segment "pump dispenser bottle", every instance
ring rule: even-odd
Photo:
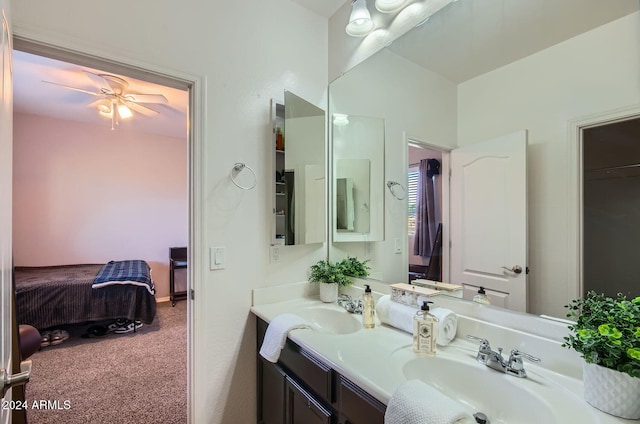
[[[363,324],[365,328],[374,328],[375,324],[375,304],[370,287],[369,285],[365,285],[365,290],[363,298]]]
[[[416,353],[429,356],[434,356],[436,352],[437,318],[429,312],[429,303],[434,303],[430,301],[424,301],[421,309],[416,314],[414,318],[413,335],[413,349]]]
[[[478,291],[476,295],[474,296],[473,301],[478,303],[485,304],[490,304],[490,300],[486,293],[484,289],[485,288],[481,286]]]

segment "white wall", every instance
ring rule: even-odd
[[[634,13],[489,73],[460,84],[458,91],[458,143],[463,146],[522,129],[528,129],[529,257],[530,312],[563,317],[567,313],[563,306],[570,298],[577,297],[577,272],[569,265],[576,254],[571,228],[576,226],[576,216],[570,216],[572,195],[577,189],[567,171],[578,158],[570,157],[570,141],[567,135],[569,121],[640,102],[640,38],[639,13]]]
[[[105,263],[111,260],[142,259],[150,264],[158,298],[169,296],[169,247],[188,245],[188,225],[187,140],[139,133],[122,129],[111,131],[108,121],[102,126],[19,113],[14,113],[14,143],[13,250],[15,266],[41,266],[86,263]]]
[[[281,248],[279,264],[267,263],[271,229],[270,193],[271,169],[267,162],[272,146],[270,128],[270,98],[283,98],[283,90],[288,89],[318,106],[326,104],[327,68],[327,20],[288,0],[248,0],[240,2],[186,0],[181,3],[150,0],[131,2],[87,2],[79,0],[13,2],[14,31],[18,34],[121,61],[177,73],[201,76],[206,80],[204,122],[204,141],[204,173],[200,192],[196,193],[203,201],[205,228],[196,228],[202,239],[202,246],[196,246],[197,261],[204,268],[197,271],[206,277],[193,283],[196,297],[193,306],[195,332],[193,358],[194,364],[193,423],[248,423],[256,421],[255,382],[255,361],[256,349],[254,320],[249,312],[252,288],[306,280],[309,265],[326,255],[322,244]],[[244,192],[234,186],[227,176],[235,162],[243,162],[255,169],[259,182],[254,190]],[[225,246],[227,263],[224,270],[208,271],[208,246]]]

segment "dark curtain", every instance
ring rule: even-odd
[[[416,228],[414,242],[414,255],[425,257],[431,256],[436,233],[436,204],[434,184],[434,179],[440,172],[440,162],[435,159],[421,159],[418,174],[418,184],[416,206]]]

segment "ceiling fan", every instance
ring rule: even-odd
[[[111,119],[112,124],[111,129],[114,130],[119,123],[119,119],[126,119],[133,116],[133,111],[140,113],[147,116],[154,116],[160,113],[143,104],[168,104],[167,98],[161,94],[126,93],[129,83],[121,77],[108,74],[98,74],[84,70],[83,71],[97,87],[99,91],[91,91],[76,87],[49,81],[42,81],[54,85],[98,97],[96,101],[92,102],[89,106],[97,108],[100,115]]]

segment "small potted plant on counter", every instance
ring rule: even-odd
[[[320,283],[320,299],[324,302],[330,303],[336,301],[338,297],[338,292],[340,288],[354,284],[350,277],[366,277],[369,273],[369,267],[365,264],[369,261],[361,261],[356,258],[349,257],[338,262],[333,262],[326,260],[321,260],[310,267],[309,278],[309,282],[314,283]]]
[[[570,334],[565,339],[563,346],[576,350],[585,360],[583,367],[584,397],[589,404],[609,414],[628,419],[640,419],[640,296],[628,301],[621,293],[614,299],[590,290],[585,298],[576,299],[566,306],[569,310],[567,317],[577,321],[569,326]]]

